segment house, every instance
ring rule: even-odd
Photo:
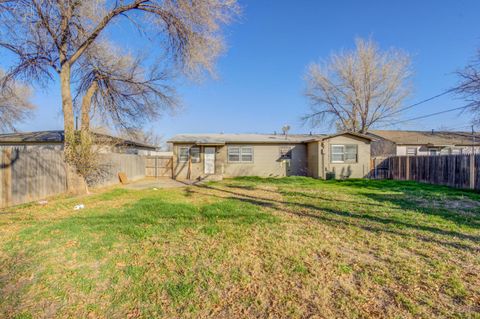
[[[385,157],[395,155],[406,155],[410,156],[423,155],[439,155],[462,154],[470,154],[472,151],[472,145],[475,144],[475,153],[480,151],[480,134],[471,135],[471,133],[463,132],[431,131],[412,131],[390,130],[371,130],[367,135],[373,138],[371,147],[372,153],[372,157]]]
[[[21,147],[27,149],[63,149],[64,137],[64,130],[54,130],[52,131],[44,131],[30,132],[16,133],[0,134],[0,148],[7,146],[12,147]],[[106,141],[109,146],[108,151],[119,153],[123,153],[143,155],[150,155],[151,152],[156,152],[156,147],[151,145],[112,136],[106,134],[94,133],[96,137]]]
[[[279,177],[286,176],[309,176],[317,178],[326,178],[334,175],[329,173],[335,173],[335,178],[360,178],[365,176],[369,173],[370,165],[370,143],[372,138],[364,135],[352,133],[341,133],[333,135],[295,135],[241,134],[183,134],[174,136],[169,142],[173,144],[173,176],[177,179],[220,179],[224,177],[247,176]]]

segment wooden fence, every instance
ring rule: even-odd
[[[37,149],[33,148],[27,149],[21,148],[5,147],[0,149],[0,208],[29,202],[43,199],[50,196],[67,192],[67,177],[69,173],[63,159],[63,153],[61,150]],[[111,153],[113,154],[102,154],[101,159],[102,167],[101,174],[96,180],[93,186],[105,186],[115,184],[119,182],[118,177],[118,172],[125,172],[130,180],[139,179],[145,177],[145,157],[136,155]],[[83,183],[78,183],[79,187],[83,187]]]
[[[480,155],[475,155],[470,154],[466,155],[447,155],[425,156],[396,156],[385,158],[372,159],[372,170],[369,176],[371,178],[382,179],[409,180],[427,183],[450,186],[456,188],[480,190]]]
[[[153,177],[157,178],[162,177],[172,177],[173,173],[173,156],[147,156],[146,159],[146,173],[145,173],[147,177]]]

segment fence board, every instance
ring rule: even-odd
[[[470,182],[470,178],[474,178],[473,185],[475,190],[480,190],[480,155],[475,155],[475,159],[472,163],[473,156],[469,155],[437,155],[435,156],[394,156],[377,161],[377,159],[373,160],[374,165],[372,171],[369,175],[370,178],[383,179],[389,178],[396,180],[411,180],[421,182],[448,186],[466,189],[471,188]],[[473,171],[473,176],[470,172]]]
[[[172,156],[149,156],[146,158],[145,175],[148,177],[172,177],[173,171],[172,172],[173,166],[173,160]]]
[[[63,159],[63,154],[62,150],[48,149],[22,148],[5,147],[0,150],[0,208],[25,203],[42,199],[54,195],[67,192],[67,168]],[[92,185],[97,187],[111,185],[118,183],[118,172],[125,172],[130,180],[140,179],[145,177],[145,157],[137,155],[128,154],[110,153],[110,154],[100,154],[101,168],[101,172]]]

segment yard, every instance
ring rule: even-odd
[[[0,217],[0,318],[48,318],[55,317],[84,318],[272,318],[441,317],[480,318],[480,194],[411,182],[361,180],[325,181],[294,177],[279,179],[243,178],[173,189],[140,191],[117,188],[81,198],[58,198],[43,206],[33,204],[2,211]],[[72,207],[83,202],[87,208],[76,212]]]

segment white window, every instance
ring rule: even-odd
[[[189,147],[179,147],[179,152],[178,159],[179,157],[179,162],[187,162],[189,158]]]
[[[407,156],[416,156],[417,154],[417,148],[415,147],[407,147],[407,148],[406,152]]]
[[[450,149],[448,148],[442,148],[440,151],[440,155],[449,155],[450,153]]]
[[[462,148],[451,148],[451,154],[454,155],[461,155],[462,153]]]
[[[432,156],[438,155],[438,150],[434,148],[431,148],[427,151],[429,151],[429,155],[434,155]]]
[[[358,150],[357,145],[331,145],[331,162],[334,163],[356,163],[358,160]]]
[[[241,149],[240,147],[241,155],[241,161],[244,162],[253,162],[253,148],[251,147],[242,147]]]
[[[253,147],[245,146],[246,147],[233,146],[229,146],[228,149],[228,161],[231,162],[245,163],[249,163],[253,162]]]
[[[190,150],[191,162],[194,163],[200,163],[200,148],[198,147],[191,147]]]

